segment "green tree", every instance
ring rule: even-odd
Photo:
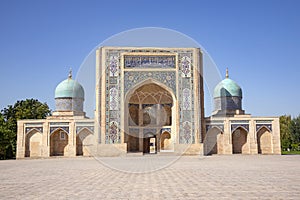
[[[0,120],[0,159],[9,159],[15,157],[16,151],[17,129],[17,120],[24,119],[43,119],[50,115],[51,111],[46,103],[42,103],[35,99],[27,99],[25,100],[17,101],[13,106],[9,105],[1,111]]]
[[[299,150],[298,147],[300,143],[300,115],[297,117],[292,119],[290,127],[291,139],[292,145],[293,143],[292,147],[293,145],[293,150]]]
[[[292,135],[290,130],[292,120],[290,115],[284,115],[280,117],[280,130],[281,146],[282,150],[288,150],[286,149],[291,148],[292,140]]]
[[[7,124],[4,119],[1,113],[0,114],[0,159],[4,159],[13,157],[13,153],[14,140],[14,136],[13,132],[9,129],[8,130]]]

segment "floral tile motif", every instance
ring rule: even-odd
[[[172,71],[166,72],[156,72],[150,71],[152,72],[148,72],[142,71],[144,72],[138,71],[133,72],[129,71],[125,71],[124,74],[124,95],[126,94],[129,89],[130,89],[135,85],[139,83],[148,79],[153,79],[159,82],[164,84],[173,90],[174,94],[176,94],[176,72]]]
[[[109,92],[110,96],[110,100],[109,104],[110,110],[118,110],[119,106],[118,97],[118,90],[114,87],[112,87]]]
[[[112,121],[111,123],[110,121],[109,129],[109,133],[110,134],[106,135],[106,139],[107,143],[112,143],[110,144],[118,143],[120,142],[120,138],[118,128],[118,123],[116,121]]]
[[[186,121],[186,122],[183,123],[182,128],[182,133],[184,133],[180,135],[180,143],[185,144],[191,144],[192,142],[192,126],[191,122]]]
[[[183,88],[183,96],[182,94],[183,99],[182,102],[183,102],[182,104],[183,110],[191,110],[191,90],[189,88],[185,88],[184,90]]]
[[[112,55],[111,57],[110,55],[109,61],[109,65],[110,77],[117,77],[119,73],[119,57],[114,55]]]
[[[182,77],[191,77],[191,59],[187,56],[183,56],[181,59],[181,67]]]

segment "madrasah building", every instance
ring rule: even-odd
[[[86,117],[83,104],[86,97],[82,85],[72,78],[72,74],[65,80],[58,84],[55,90],[55,99],[56,107],[52,115],[45,119],[23,120],[18,120],[17,145],[17,158],[61,156],[69,157],[82,156],[124,156],[130,153],[141,154],[154,153],[162,155],[171,154],[200,155],[223,154],[281,154],[279,121],[279,117],[253,117],[242,109],[242,91],[238,84],[230,79],[227,71],[226,78],[216,85],[213,96],[214,102],[214,110],[210,117],[204,117],[203,55],[199,48],[154,48],[132,47],[99,47],[96,52],[95,114],[93,120]]]

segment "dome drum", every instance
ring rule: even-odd
[[[78,111],[83,112],[83,99],[81,98],[75,98],[77,99],[69,98],[56,98],[55,101],[56,107],[56,111]]]
[[[231,115],[240,114],[244,114],[244,112],[242,109],[242,98],[240,97],[218,97],[214,99],[214,106],[215,110],[214,114],[221,115]]]

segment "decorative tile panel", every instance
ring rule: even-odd
[[[206,125],[206,133],[211,129],[215,127],[222,131],[224,134],[224,125],[222,124],[209,124],[211,125]]]
[[[69,126],[69,122],[50,122],[49,125],[52,126]]]
[[[119,73],[119,57],[115,55],[111,55],[113,56],[110,56],[109,61],[109,71],[110,77],[117,77]]]
[[[25,123],[24,126],[27,127],[43,127],[43,123]]]
[[[121,143],[121,137],[119,128],[120,126],[120,96],[120,75],[121,71],[120,66],[121,53],[125,50],[119,49],[106,49],[105,54],[105,64],[104,68],[106,69],[105,76],[105,86],[101,86],[106,89],[105,94],[101,94],[106,96],[105,104],[102,109],[105,109],[105,134],[105,144],[116,143]],[[98,136],[101,138],[101,135]]]
[[[36,130],[38,132],[43,133],[43,127],[26,127],[25,130],[25,134],[26,134],[32,131],[32,130]]]
[[[109,92],[110,96],[110,102],[109,104],[110,110],[118,110],[119,106],[118,90],[114,87],[112,87]]]
[[[271,124],[273,120],[256,120],[256,122],[255,120],[256,124]]]
[[[191,77],[191,59],[187,56],[183,56],[181,59],[181,71],[182,73],[181,72],[182,77]]]
[[[183,94],[182,95],[183,99],[182,102],[183,100],[182,107],[183,105],[183,110],[191,110],[191,90],[188,88],[184,88],[183,90]]]
[[[179,143],[186,144],[191,144],[195,142],[195,129],[194,124],[195,120],[194,111],[195,107],[194,106],[194,100],[193,85],[194,87],[193,81],[194,77],[193,70],[193,55],[192,51],[179,51],[178,54],[179,66],[180,72],[179,70],[178,84],[179,88],[178,89],[180,113],[180,120],[179,139]]]
[[[164,84],[170,88],[171,88],[175,95],[176,93],[176,73],[175,71],[171,71],[165,72],[166,71],[160,72],[154,71],[149,72],[141,71],[125,71],[124,74],[124,96],[128,91],[130,89],[137,84],[148,79],[153,79]]]
[[[264,127],[270,131],[271,133],[272,131],[272,124],[256,124],[256,132],[257,132],[263,127]]]
[[[50,136],[52,134],[56,131],[60,129],[61,130],[62,130],[68,134],[69,134],[69,127],[50,127]]]
[[[161,130],[161,134],[165,132],[167,132],[171,134],[171,128],[164,128],[162,129]]]
[[[83,130],[83,129],[87,129],[88,130],[92,133],[94,133],[94,126],[76,126],[76,134],[77,134]]]
[[[137,85],[147,80],[153,80],[163,84],[170,88],[178,100],[179,108],[177,115],[179,115],[179,143],[190,144],[195,142],[195,129],[198,129],[202,126],[195,127],[194,104],[194,92],[193,54],[193,50],[185,49],[171,49],[167,51],[154,49],[139,49],[120,48],[116,49],[107,49],[104,54],[106,59],[105,64],[106,74],[105,83],[105,97],[106,97],[104,109],[105,109],[105,131],[106,143],[118,143],[121,141],[120,128],[122,122],[120,117],[121,107],[120,96],[125,94],[131,89]],[[162,53],[167,52],[175,55],[158,55],[158,53]],[[117,128],[113,128],[110,124],[113,122],[117,124]],[[124,66],[120,66],[122,55],[124,55],[123,61]],[[121,83],[123,84],[125,90],[121,91]],[[162,71],[155,71],[152,69],[165,69]],[[120,79],[120,75],[123,75],[123,80]],[[130,55],[126,54],[126,52],[130,52]],[[150,55],[140,55],[145,53]],[[126,71],[121,71],[124,67]],[[136,55],[132,54],[136,51]],[[176,63],[177,57],[178,59],[178,63]],[[152,70],[147,71],[147,68]],[[155,131],[161,131],[161,129]]]
[[[170,55],[172,56],[166,55],[167,56],[161,55],[125,55],[124,58],[125,68],[175,68],[176,66],[175,62],[176,60],[175,56]]]
[[[183,123],[182,127],[183,131],[182,129],[183,134],[181,134],[179,140],[180,138],[180,143],[185,144],[191,144],[193,139],[192,132],[192,126],[191,122],[186,121],[186,122]]]
[[[233,124],[245,124],[243,123],[249,124],[249,120],[231,120],[230,123]]]
[[[231,133],[232,133],[237,129],[240,127],[243,127],[248,133],[249,131],[249,124],[231,124]]]
[[[119,125],[118,124],[116,121],[111,121],[113,122],[110,122],[108,135],[106,135],[106,143],[110,143],[112,144],[116,143],[120,143]]]

